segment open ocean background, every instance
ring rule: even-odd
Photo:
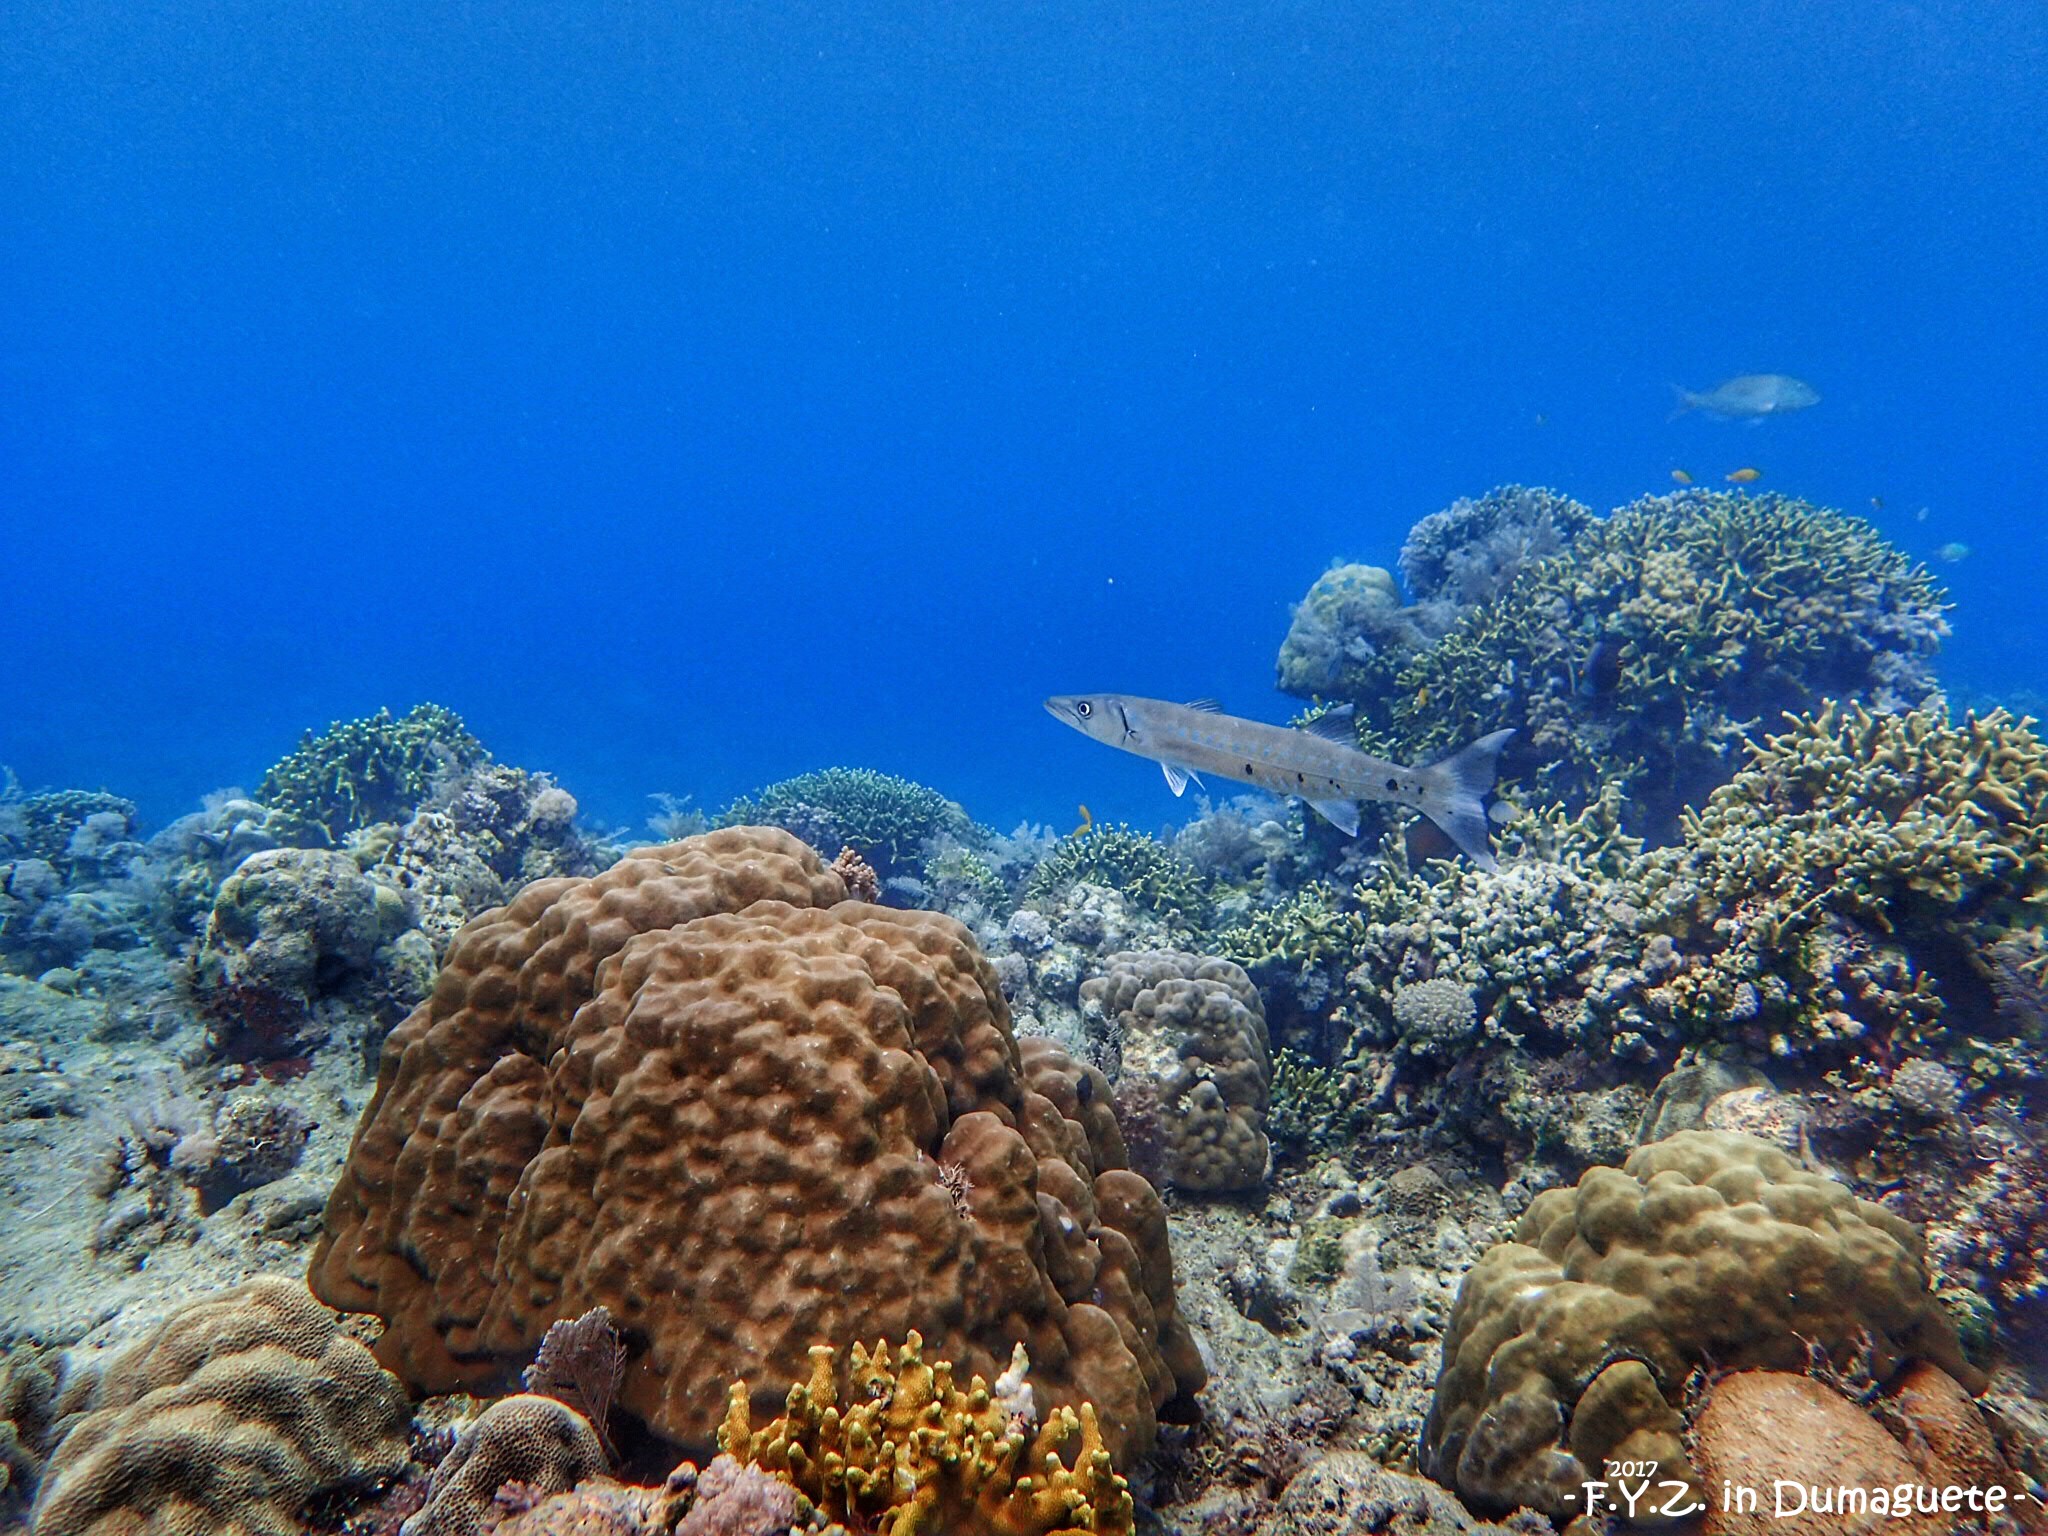
[[[430,698],[459,710],[500,759],[554,773],[597,818],[639,825],[660,790],[712,807],[757,784],[838,762],[927,781],[994,825],[1183,815],[1149,764],[1105,754],[1040,711],[1049,692],[1217,695],[1233,712],[1284,721],[1271,673],[1291,605],[1336,555],[1390,566],[1413,520],[1505,481],[1552,485],[1598,508],[1754,464],[1767,488],[1862,512],[1916,556],[1964,541],[1943,675],[1960,700],[2041,686],[2048,560],[2040,484],[2048,451],[2048,9],[2030,1],[1344,4],[456,6],[15,0],[0,18],[0,756],[28,785],[113,788],[160,825],[218,785],[251,783],[310,726]],[[1670,414],[1671,390],[1756,370],[1810,379],[1822,405],[1756,428]]]

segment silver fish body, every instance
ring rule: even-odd
[[[1794,377],[1778,374],[1758,374],[1733,377],[1702,393],[1679,389],[1678,415],[1695,409],[1726,418],[1755,420],[1805,409],[1819,403],[1821,396],[1811,385]]]
[[[1369,756],[1352,744],[1348,717],[1335,716],[1329,734],[1272,725],[1220,713],[1212,703],[1180,704],[1137,696],[1100,694],[1052,697],[1044,702],[1050,714],[1095,740],[1160,763],[1173,793],[1182,794],[1190,777],[1205,774],[1302,799],[1350,836],[1358,831],[1357,801],[1393,802],[1423,812],[1481,869],[1497,867],[1487,843],[1484,798],[1493,785],[1498,756],[1513,730],[1492,732],[1437,763],[1410,767]]]

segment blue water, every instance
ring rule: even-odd
[[[1948,680],[1994,691],[2039,683],[2048,541],[2039,508],[2048,377],[2048,116],[2039,107],[2048,11],[2030,1],[1341,4],[461,6],[17,0],[0,20],[0,591],[0,755],[29,785],[108,785],[165,820],[217,785],[251,782],[310,725],[430,698],[455,706],[502,759],[554,771],[598,817],[638,823],[657,789],[715,804],[753,784],[838,761],[925,779],[991,823],[1121,816],[1152,826],[1177,809],[1148,765],[1104,753],[1040,712],[1042,695],[1085,688],[1220,698],[1235,712],[1284,719],[1271,668],[1291,604],[1334,555],[1389,564],[1416,517],[1505,480],[1553,484],[1598,507],[1753,463],[1767,487],[1866,512],[1916,555],[1962,540]],[[1821,388],[1818,409],[1756,428],[1668,415],[1668,385],[1783,370]]]

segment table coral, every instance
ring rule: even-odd
[[[436,779],[485,762],[489,755],[454,710],[424,702],[396,719],[384,708],[369,718],[334,722],[323,733],[306,732],[297,747],[267,771],[254,795],[262,804],[284,811],[337,844],[350,832],[380,821],[403,821],[427,799]]]
[[[673,1441],[708,1442],[728,1382],[797,1380],[812,1344],[878,1328],[921,1331],[963,1368],[994,1374],[1017,1341],[1028,1343],[1046,1403],[1095,1401],[1118,1454],[1142,1452],[1154,1439],[1156,1411],[1200,1385],[1201,1364],[1176,1314],[1163,1211],[1151,1186],[1125,1169],[1104,1079],[1040,1041],[1018,1048],[994,975],[964,928],[947,918],[844,901],[844,886],[805,844],[778,829],[734,828],[634,853],[594,879],[540,881],[457,936],[431,999],[393,1032],[311,1265],[314,1289],[336,1303],[386,1318],[379,1356],[424,1391],[485,1387],[531,1354],[550,1323],[604,1304],[635,1349],[618,1403]]]
[[[35,1510],[34,1528],[43,1536],[298,1536],[297,1512],[315,1495],[367,1485],[399,1471],[407,1460],[409,1416],[402,1387],[297,1283],[271,1276],[189,1305],[117,1358],[105,1371],[50,1457]]]
[[[1805,1369],[1814,1347],[1843,1360],[1862,1350],[1880,1381],[1913,1359],[1927,1360],[1974,1387],[1983,1381],[1964,1361],[1953,1330],[1930,1291],[1918,1230],[1754,1138],[1700,1130],[1641,1147],[1619,1168],[1591,1168],[1575,1186],[1539,1193],[1508,1240],[1488,1249],[1463,1283],[1444,1343],[1444,1363],[1418,1457],[1425,1471],[1485,1510],[1529,1506],[1564,1520],[1577,1511],[1581,1487],[1610,1460],[1655,1462],[1663,1475],[1698,1483],[1685,1452],[1680,1412],[1686,1380],[1697,1367]]]
[[[843,1399],[833,1349],[812,1348],[809,1375],[788,1390],[783,1415],[754,1429],[747,1387],[735,1382],[718,1440],[722,1451],[788,1480],[830,1518],[878,1536],[939,1536],[970,1531],[982,1536],[1115,1536],[1134,1530],[1135,1503],[1104,1441],[1092,1403],[1055,1408],[1042,1427],[1008,1407],[980,1374],[960,1388],[951,1362],[928,1359],[914,1330],[899,1348],[854,1346]]]
[[[1107,974],[1082,984],[1081,998],[1115,1023],[1119,1068],[1115,1081],[1120,1122],[1129,1143],[1137,1145],[1136,1125],[1144,1125],[1160,1149],[1160,1171],[1167,1183],[1184,1190],[1226,1191],[1258,1188],[1267,1172],[1268,1144],[1264,1130],[1272,1071],[1263,1006],[1245,971],[1229,961],[1170,951],[1121,952],[1108,957]]]

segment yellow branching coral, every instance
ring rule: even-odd
[[[893,1355],[885,1341],[851,1350],[847,1403],[840,1403],[835,1350],[821,1345],[810,1350],[811,1376],[788,1391],[785,1414],[758,1431],[752,1427],[747,1386],[735,1382],[718,1440],[720,1450],[787,1480],[831,1519],[882,1536],[931,1536],[968,1530],[993,1536],[1119,1536],[1134,1530],[1134,1502],[1103,1441],[1092,1404],[1058,1408],[1033,1434],[1019,1359],[994,1390],[977,1374],[963,1391],[955,1383],[950,1362],[925,1360],[920,1336],[913,1331]]]

